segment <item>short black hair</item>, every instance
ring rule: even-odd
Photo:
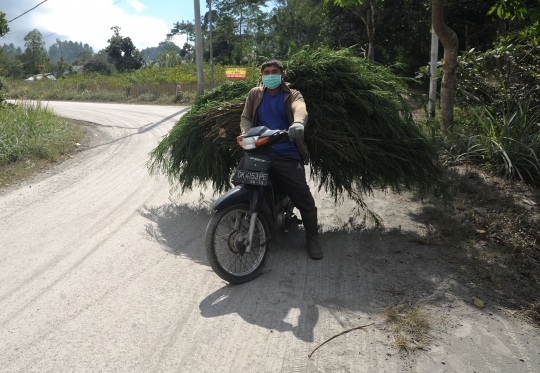
[[[273,66],[277,67],[283,74],[284,69],[283,64],[278,60],[272,59],[274,60],[269,60],[265,62],[261,65],[261,74],[265,68],[269,66]]]

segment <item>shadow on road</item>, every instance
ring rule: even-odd
[[[485,293],[492,305],[512,308],[521,312],[540,325],[540,233],[539,229],[540,215],[536,201],[540,200],[540,192],[536,189],[494,178],[475,172],[466,172],[462,171],[453,172],[451,186],[455,194],[453,206],[444,206],[436,200],[426,204],[415,214],[411,214],[411,219],[426,226],[424,234],[419,238],[419,242],[434,246],[447,246],[445,260],[452,260],[460,263],[462,281],[473,282],[480,292]]]
[[[304,231],[294,227],[289,233],[278,232],[271,246],[270,258],[262,275],[248,283],[234,286],[226,285],[206,296],[199,306],[201,315],[206,318],[220,317],[230,314],[237,314],[248,323],[273,331],[290,332],[299,339],[308,342],[314,341],[313,332],[316,324],[321,322],[321,313],[324,309],[324,323],[337,324],[338,330],[354,327],[380,315],[385,308],[403,304],[414,304],[419,301],[442,303],[449,302],[448,297],[469,298],[472,294],[458,280],[455,265],[441,260],[439,248],[422,245],[411,241],[412,235],[405,232],[390,232],[338,229],[320,234],[320,240],[325,252],[325,259],[318,261],[310,260],[307,255],[304,239]],[[210,215],[207,208],[171,204],[160,206],[147,206],[139,213],[150,221],[146,226],[146,234],[169,252],[208,266],[204,249],[204,234]]]

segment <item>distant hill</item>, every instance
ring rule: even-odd
[[[86,43],[69,41],[59,41],[57,38],[57,42],[49,47],[48,53],[51,61],[52,62],[59,60],[62,55],[64,56],[64,61],[70,63],[75,61],[82,62],[89,60],[94,54],[93,48]]]
[[[1,48],[3,52],[10,54],[19,55],[23,53],[22,49],[19,47],[15,47],[13,43],[7,44],[5,42]]]

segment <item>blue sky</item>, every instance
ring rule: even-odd
[[[8,24],[11,30],[4,38],[0,38],[0,44],[12,43],[24,49],[24,36],[34,29],[38,29],[45,38],[46,47],[50,46],[56,39],[78,41],[89,44],[96,52],[107,45],[107,40],[112,35],[111,26],[121,26],[121,35],[131,37],[135,45],[140,49],[155,46],[159,44],[177,21],[194,21],[194,0],[49,0],[41,6]],[[0,11],[6,12],[6,19],[11,20],[44,0],[0,0]],[[200,0],[201,15],[207,11],[206,0]],[[181,46],[185,42],[185,37],[178,37],[173,41]]]

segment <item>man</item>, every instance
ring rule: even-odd
[[[272,176],[289,197],[296,208],[300,211],[306,235],[309,256],[313,259],[319,259],[323,258],[323,252],[318,242],[318,230],[317,209],[312,195],[306,181],[304,164],[309,162],[309,154],[303,139],[304,127],[308,118],[305,102],[300,92],[290,88],[284,81],[285,73],[282,63],[276,60],[271,60],[262,64],[261,71],[262,84],[252,89],[249,93],[241,119],[241,130],[243,135],[252,127],[265,126],[271,129],[288,130],[291,141],[284,140],[272,146],[272,152],[276,157],[271,169]]]

